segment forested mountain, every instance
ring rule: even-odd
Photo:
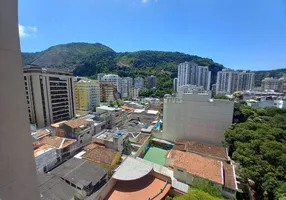
[[[97,73],[103,72],[108,73],[115,73],[122,77],[127,76],[133,77],[140,76],[145,77],[149,75],[156,75],[158,78],[158,90],[156,95],[161,96],[165,93],[172,93],[172,79],[177,76],[177,70],[178,64],[187,61],[191,61],[203,66],[209,66],[209,68],[212,72],[212,84],[216,82],[216,77],[217,71],[220,71],[224,67],[220,64],[216,63],[211,59],[177,52],[151,51],[124,52],[118,53],[106,46],[98,43],[94,44],[82,43],[71,43],[67,44],[64,44],[51,47],[45,51],[33,53],[22,53],[23,61],[24,66],[29,64],[47,67],[58,68],[73,71],[74,75],[81,76],[87,76],[96,77]]]
[[[58,68],[73,71],[74,75],[83,76],[92,76],[96,77],[96,74],[102,72],[111,73],[115,73],[121,76],[129,76],[133,77],[138,76],[145,76],[153,74],[159,77],[159,83],[164,84],[163,88],[172,88],[172,78],[176,77],[178,64],[187,61],[192,61],[202,66],[209,66],[210,71],[212,71],[211,84],[215,84],[217,72],[223,69],[223,65],[216,63],[211,59],[183,53],[177,52],[153,51],[121,52],[118,53],[106,46],[99,43],[92,44],[86,43],[70,43],[53,46],[41,52],[31,53],[22,53],[23,63],[25,65],[31,64],[40,66]],[[260,86],[262,78],[270,76],[279,77],[286,73],[286,69],[278,69],[280,70],[262,71],[256,71],[256,76],[255,85]]]

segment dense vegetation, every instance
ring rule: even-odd
[[[175,198],[167,197],[166,200],[222,200],[221,193],[219,189],[215,186],[210,185],[208,181],[203,179],[195,179],[193,182],[191,187],[187,193],[183,195],[174,197]]]
[[[148,91],[151,95],[162,97],[166,93],[172,93],[172,88],[173,84],[172,79],[177,77],[177,70],[178,64],[187,61],[191,61],[203,66],[209,66],[209,68],[212,72],[211,83],[215,83],[217,71],[221,70],[223,66],[208,58],[200,58],[202,57],[176,52],[150,51],[127,52],[117,53],[108,47],[98,43],[94,44],[82,43],[72,43],[68,44],[54,46],[44,51],[35,53],[23,53],[22,56],[24,65],[30,64],[48,67],[52,67],[70,70],[73,70],[74,75],[81,76],[89,76],[96,77],[97,74],[101,72],[108,73],[114,73],[120,76],[125,77],[129,76],[134,78],[138,76],[145,77],[149,75],[155,75],[158,79],[158,87],[156,90]]]
[[[253,108],[245,106],[240,106],[235,109],[234,118],[237,123],[227,130],[225,134],[225,141],[229,146],[231,158],[240,164],[241,173],[243,177],[253,180],[255,183],[255,188],[257,199],[286,199],[286,109],[272,108]]]

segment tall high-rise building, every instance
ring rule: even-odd
[[[134,88],[136,88],[143,89],[144,87],[144,79],[141,77],[136,77],[134,80]]]
[[[74,105],[73,82],[73,77],[71,73],[47,69],[39,67],[32,66],[30,67],[24,67],[24,75],[26,94],[27,101],[29,114],[30,123],[35,124],[40,128],[47,126],[54,123],[74,117],[75,106]]]
[[[204,90],[209,90],[210,88],[211,73],[208,69],[208,67],[203,66],[199,66],[196,64],[192,62],[185,62],[178,65],[178,82],[177,87],[185,86],[188,85],[203,86]]]
[[[176,93],[177,92],[178,78],[174,78],[173,81],[173,89]]]
[[[122,92],[121,94],[123,98],[126,97],[132,97],[133,81],[134,80],[130,77],[126,77],[122,78]]]
[[[100,104],[100,89],[99,82],[94,80],[85,79],[81,79],[74,82],[74,87],[75,103],[76,111],[88,111],[93,109],[94,107],[95,106]]]
[[[254,88],[254,84],[255,74],[251,72],[242,71],[236,71],[228,69],[222,69],[224,70],[218,72],[217,75],[216,90],[216,94],[231,94],[236,91],[252,90]]]
[[[116,92],[116,87],[113,83],[109,82],[100,82],[100,102],[109,102],[115,100]]]
[[[148,89],[151,89],[156,87],[157,81],[157,77],[153,75],[149,76],[146,78],[146,85]]]
[[[98,73],[97,76],[97,80],[100,81],[101,81],[102,77],[106,75],[105,73]]]
[[[203,86],[204,90],[210,90],[211,73],[212,72],[208,70],[208,67],[199,66],[198,69],[198,81],[197,86]]]
[[[117,93],[118,91],[121,95],[122,91],[122,78],[115,74],[106,74],[108,75],[104,75],[101,79],[100,81],[103,82],[109,82],[113,83],[117,90]]]

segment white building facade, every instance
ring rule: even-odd
[[[162,138],[173,142],[177,138],[182,138],[182,139],[198,141],[213,144],[221,145],[221,143],[224,138],[224,132],[232,123],[233,118],[234,102],[226,100],[211,99],[211,93],[196,93],[192,94],[183,94],[182,97],[168,97],[164,99],[163,127],[163,131]]]
[[[224,70],[218,72],[217,75],[216,90],[216,94],[231,94],[236,91],[239,91],[252,90],[254,87],[255,74],[251,72],[242,71],[236,71],[228,69],[224,69]]]
[[[177,83],[178,90],[180,86],[190,85],[203,86],[204,90],[208,90],[210,89],[211,73],[206,66],[200,66],[195,63],[191,62],[185,62],[178,65],[178,85]]]

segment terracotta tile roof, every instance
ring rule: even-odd
[[[35,133],[31,135],[37,140],[45,136],[50,134],[49,130],[45,129],[41,129],[43,130],[37,130],[36,133]]]
[[[39,140],[40,142],[50,146],[54,147],[58,149],[61,149],[67,147],[76,142],[76,140],[64,138],[63,137],[51,136],[46,136],[44,137]],[[63,142],[63,144],[61,143]],[[61,145],[62,144],[62,147]]]
[[[228,160],[227,152],[225,147],[211,144],[204,143],[196,141],[186,140],[180,139],[176,139],[176,143],[173,148],[174,149],[185,151],[187,151],[199,154],[204,155],[215,157],[219,159],[226,160]]]
[[[73,128],[77,128],[81,126],[89,124],[89,122],[85,120],[81,119],[73,119],[75,120],[70,120],[64,123],[65,124],[70,127]]]
[[[222,163],[223,162],[219,161],[209,158],[204,157],[193,153],[185,152],[177,150],[171,150],[168,156],[169,159],[170,157],[174,159],[174,166],[184,169],[189,173],[196,176],[207,179],[214,182],[221,184],[223,184]]]
[[[153,200],[157,200],[164,199],[171,187],[171,184],[167,183],[164,181],[160,179],[154,177],[150,175],[149,175],[142,178],[132,181],[118,181],[115,185],[111,190],[105,200],[144,200],[148,199],[154,195],[157,194],[159,195],[151,199]],[[162,192],[158,194],[158,193],[162,188]]]
[[[235,174],[234,172],[233,165],[228,164],[224,162],[224,181],[225,187],[235,190],[237,189],[236,184],[236,183],[234,175]]]
[[[38,157],[37,156],[44,151],[45,151],[52,148],[47,145],[43,145],[38,148],[34,150],[34,157]]]
[[[121,106],[122,109],[126,110],[130,110],[131,111],[136,110],[134,108],[127,106]]]
[[[58,122],[50,125],[53,127],[57,128],[62,124],[68,121],[62,121]]]
[[[97,144],[92,142],[92,143],[89,144],[83,148],[86,152],[87,151],[94,149],[96,147],[105,147],[103,145]]]
[[[114,159],[115,157],[119,152],[112,149],[109,149],[104,147],[100,147],[98,146],[91,150],[90,150],[86,153],[82,155],[82,157],[91,161],[98,163],[106,164],[110,165]]]

